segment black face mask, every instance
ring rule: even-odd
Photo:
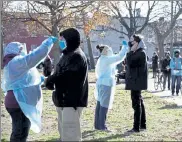
[[[178,58],[179,56],[179,54],[175,54],[175,57]]]
[[[131,41],[129,41],[128,44],[129,47],[131,48],[133,45]]]

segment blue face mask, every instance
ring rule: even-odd
[[[65,50],[67,46],[66,43],[66,41],[62,40],[61,41],[60,39],[59,44],[61,50]]]

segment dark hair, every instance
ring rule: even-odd
[[[141,38],[139,35],[134,34],[133,36],[134,40],[135,41],[139,43],[142,39]]]
[[[96,49],[100,51],[100,53],[103,51],[104,47],[103,45],[98,45],[97,44]]]

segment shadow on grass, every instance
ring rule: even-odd
[[[106,141],[111,139],[122,138],[129,136],[132,134],[135,134],[130,132],[126,132],[123,134],[117,134],[106,137],[94,139],[86,140],[87,141]],[[90,136],[94,136],[94,135],[97,130],[92,130],[90,131],[86,131],[82,133],[82,139],[84,139]],[[59,138],[56,138],[48,140],[45,142],[50,142],[48,141],[53,142],[60,142]]]
[[[178,106],[175,104],[171,104],[169,105],[165,105],[164,107],[158,108],[161,109],[182,109],[182,106]]]
[[[150,99],[154,97],[152,97],[143,97],[143,99]]]
[[[60,138],[55,138],[51,139],[44,142],[61,142]],[[38,142],[38,141],[37,140],[37,142]]]
[[[135,134],[130,132],[126,132],[123,134],[119,134],[113,135],[106,137],[94,139],[88,140],[89,141],[107,141],[111,139],[123,138],[131,135],[131,134]]]
[[[85,131],[82,133],[82,137],[83,139],[90,136],[94,136],[94,135],[97,130],[91,130],[89,131]]]
[[[157,93],[164,92],[162,90],[147,90],[148,93]]]

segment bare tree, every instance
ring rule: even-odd
[[[10,16],[11,18],[14,14],[13,11],[10,7],[10,4],[13,2],[9,1],[2,1],[1,6],[2,7],[1,14],[1,57],[3,57],[3,51],[4,39],[6,35],[5,32],[6,29],[4,28],[4,24],[10,20]],[[5,11],[10,10],[13,12],[11,13],[9,13],[9,14]]]
[[[100,2],[96,2],[94,3],[92,4],[94,5],[90,5],[89,9],[85,9],[81,11],[80,16],[81,14],[80,20],[81,18],[81,22],[77,22],[78,20],[76,22],[76,27],[81,28],[84,32],[84,36],[85,36],[88,50],[89,58],[90,56],[90,61],[91,69],[93,69],[95,68],[95,64],[93,55],[91,41],[90,36],[90,32],[95,29],[98,25],[106,25],[109,21],[106,14],[102,13],[100,9],[102,8],[101,5],[105,4]],[[89,17],[88,18],[88,13],[90,13],[94,16]]]
[[[70,24],[69,21],[70,18],[74,17],[75,14],[81,11],[89,6],[92,2],[93,1],[84,2],[83,4],[80,2],[62,1],[27,1],[27,9],[28,15],[30,19],[29,20],[38,22],[40,25],[52,35],[58,37],[58,32],[62,29],[67,26],[71,26],[72,25],[67,25],[65,24]],[[55,62],[53,63],[56,64],[58,62],[60,54],[60,51],[57,44],[54,48],[54,50],[53,57]]]
[[[156,16],[151,17],[151,13],[153,12],[154,8],[154,7],[159,3],[155,1],[149,2],[151,1],[148,1],[147,8],[147,13],[146,17],[142,17],[144,18],[144,22],[141,23],[141,19],[140,15],[137,14],[137,11],[141,12],[139,11],[141,10],[137,8],[138,2],[139,1],[124,1],[124,2],[110,2],[109,4],[109,8],[112,13],[114,16],[114,18],[118,19],[120,23],[126,29],[126,33],[125,31],[122,31],[113,27],[110,27],[111,29],[116,31],[125,35],[129,38],[134,34],[140,34],[145,28],[148,25],[149,21],[156,17]],[[121,6],[122,5],[122,9],[124,6],[129,14],[129,16],[127,19],[125,15],[124,16],[121,8],[120,10]],[[121,3],[125,3],[123,4]]]
[[[160,58],[164,56],[164,44],[165,40],[170,34],[175,26],[177,20],[182,13],[182,6],[179,0],[178,2],[176,2],[175,6],[175,10],[176,12],[172,18],[171,21],[167,20],[166,21],[164,17],[161,18],[157,21],[153,22],[149,24],[153,29],[154,30],[157,42],[159,51],[159,54]],[[168,13],[166,14],[170,14],[172,13]],[[171,38],[173,38],[172,36]]]

